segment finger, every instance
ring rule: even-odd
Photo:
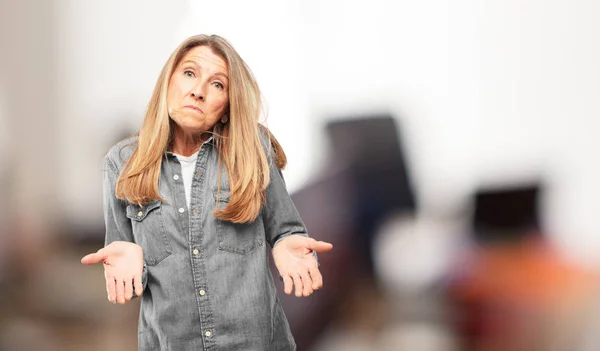
[[[300,275],[296,273],[292,275],[293,280],[295,287],[295,293],[297,297],[301,297],[303,288],[301,279]]]
[[[320,252],[327,252],[332,250],[333,248],[333,244],[322,241],[318,241],[314,239],[310,238],[308,241],[308,248],[315,251]]]
[[[135,293],[138,297],[142,295],[143,289],[141,274],[137,274],[134,278],[133,284],[135,287]]]
[[[116,302],[116,286],[114,277],[110,276],[111,277],[106,277],[107,288],[108,298],[109,302],[114,303]]]
[[[287,295],[289,295],[292,293],[293,289],[293,282],[292,278],[288,275],[287,274],[283,276],[282,277],[284,281],[284,290]]]
[[[304,271],[301,276],[302,281],[303,285],[303,294],[305,297],[311,295],[313,291],[312,286],[312,280],[308,272],[309,271]]]
[[[123,304],[126,302],[125,299],[125,284],[123,280],[124,279],[116,279],[116,285],[117,301],[119,304]]]
[[[130,301],[132,299],[133,295],[133,278],[126,278],[124,281],[125,296],[124,296],[126,301]]]
[[[319,270],[315,264],[313,267],[309,268],[310,275],[312,279],[312,286],[313,290],[317,290],[321,288],[323,285],[323,281],[322,276]]]
[[[88,265],[95,264],[101,262],[103,262],[106,257],[105,256],[104,251],[105,250],[101,249],[96,252],[97,253],[92,253],[85,256],[81,259],[81,263],[84,264]]]

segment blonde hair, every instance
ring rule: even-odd
[[[230,44],[223,38],[216,35],[197,35],[187,39],[175,49],[161,71],[148,106],[135,149],[120,175],[116,187],[116,196],[132,203],[146,204],[154,200],[164,201],[157,190],[163,156],[172,141],[172,129],[167,107],[167,94],[170,77],[187,52],[195,47],[206,46],[227,63],[229,80],[229,123],[216,123],[212,131],[218,151],[219,173],[223,164],[227,168],[231,195],[227,208],[215,210],[214,217],[237,223],[249,222],[256,219],[265,200],[265,192],[270,180],[269,161],[260,138],[261,130],[269,140],[274,152],[274,161],[277,167],[282,168],[286,165],[286,157],[281,146],[266,127],[259,124],[261,109],[261,96],[259,88],[248,66]]]

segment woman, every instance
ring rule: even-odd
[[[323,285],[315,253],[332,250],[331,244],[311,239],[288,194],[280,170],[287,163],[283,150],[267,129],[258,124],[261,106],[259,89],[248,67],[228,42],[221,37],[200,35],[187,39],[174,51],[160,74],[139,134],[114,146],[105,157],[104,188],[104,211],[106,226],[106,246],[102,249],[81,259],[85,265],[103,262],[109,301],[124,304],[136,295],[142,295],[138,336],[139,350],[186,350],[210,349],[231,350],[294,350],[295,345],[269,269],[267,243],[273,248],[272,254],[288,295],[295,288],[296,296],[308,296]]]

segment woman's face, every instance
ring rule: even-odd
[[[167,94],[167,105],[170,116],[185,133],[198,134],[211,129],[224,114],[229,105],[228,88],[228,70],[227,63],[220,57],[214,54],[211,49],[205,46],[198,46],[188,51],[173,72],[169,82]]]

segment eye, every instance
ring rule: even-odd
[[[224,88],[224,85],[220,82],[219,83],[218,81],[213,83],[217,88],[222,89]]]
[[[191,70],[186,70],[182,73],[187,77],[188,77],[192,78],[196,76],[195,75],[193,71]]]

